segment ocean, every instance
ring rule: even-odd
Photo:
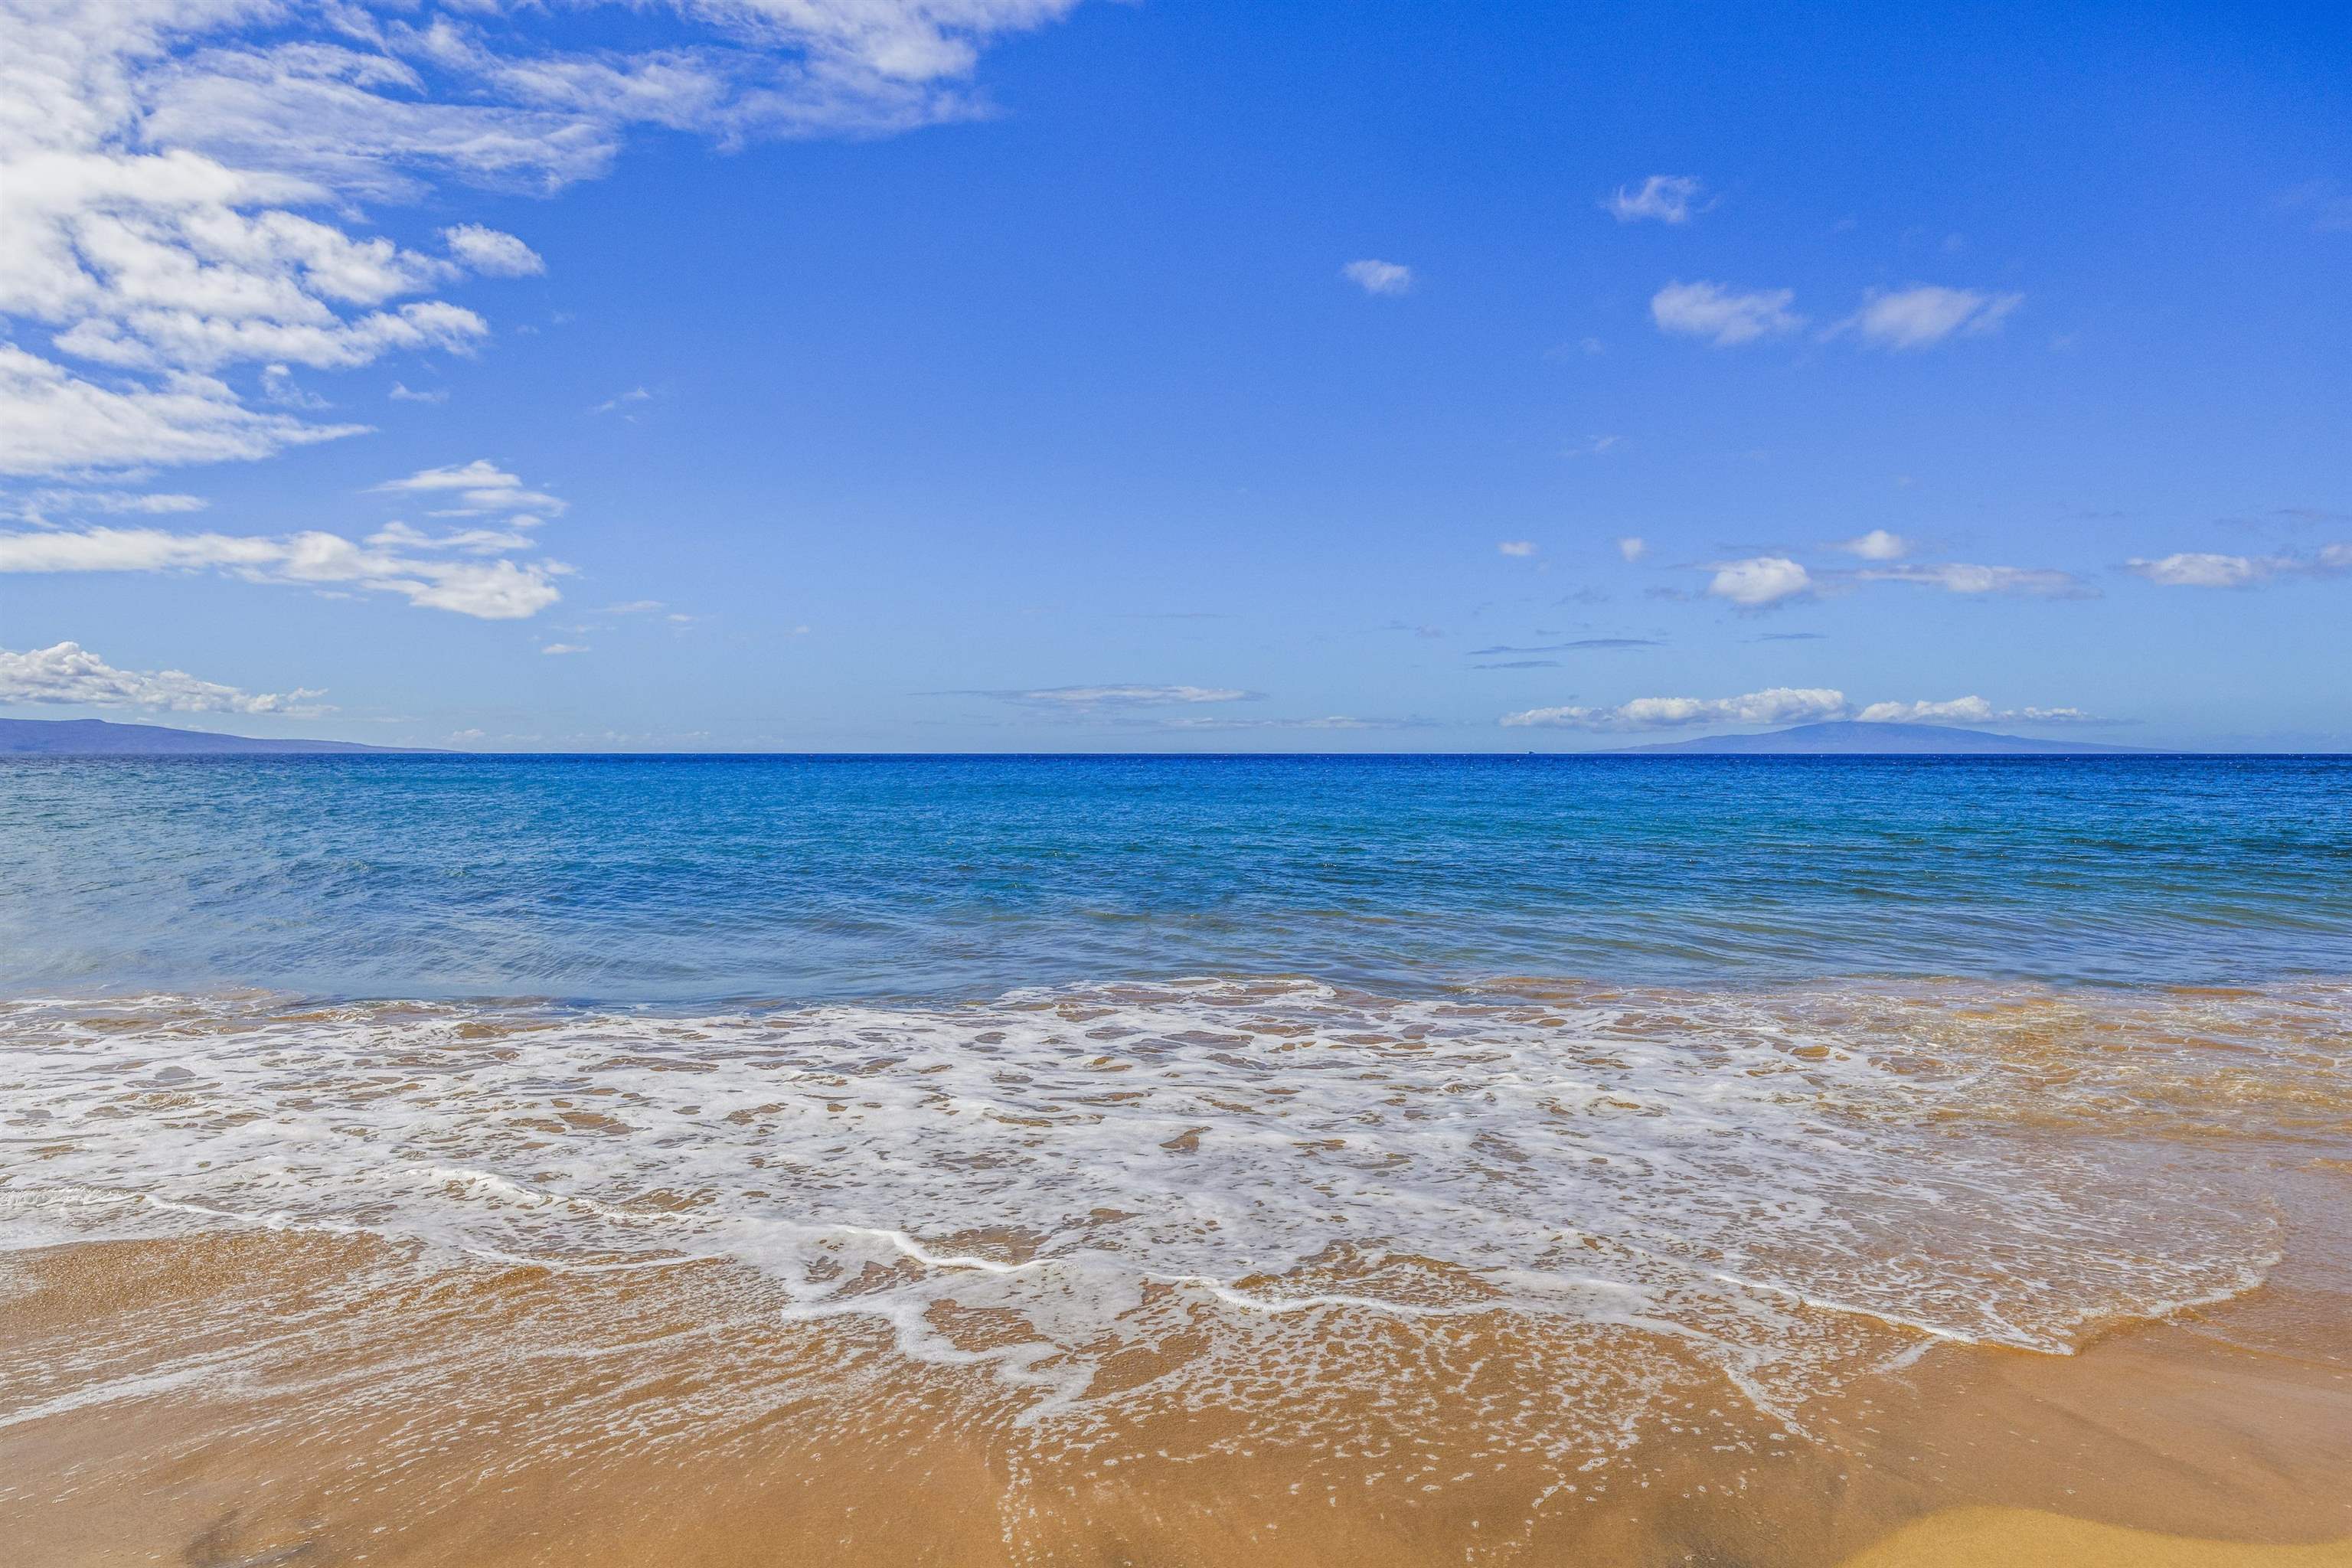
[[[1784,1454],[1849,1465],[1857,1399],[1943,1354],[2070,1359],[2118,1334],[2254,1300],[2342,1300],[2352,1126],[2352,761],[2329,758],[340,757],[0,763],[0,1287],[121,1303],[23,1331],[0,1356],[0,1433],[61,1430],[169,1396],[214,1412],[186,1451],[231,1468],[365,1435],[435,1481],[383,1529],[421,1530],[469,1464],[446,1413],[529,1401],[499,1463],[719,1463],[777,1410],[799,1411],[793,1442],[836,1463],[871,1440],[978,1446],[980,1513],[1018,1562],[1076,1553],[1077,1481],[1267,1458],[1296,1500],[1375,1499],[1490,1515],[1528,1550],[1675,1474],[1688,1507],[1766,1485]],[[382,1524],[355,1479],[315,1480],[312,1513]],[[206,1284],[150,1300],[124,1281],[155,1267]],[[154,1490],[152,1468],[121,1460],[124,1494]]]
[[[10,760],[0,766],[0,992],[261,987],[317,998],[529,998],[604,1003],[983,999],[1024,986],[1285,974],[1418,997],[1518,976],[1726,986],[1861,976],[2046,980],[2056,984],[2214,984],[2352,973],[2352,758],[621,757]]]

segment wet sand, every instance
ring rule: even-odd
[[[1845,1568],[1943,1568],[1960,1565],[2063,1564],[2071,1568],[2331,1568],[2352,1562],[2352,1539],[2307,1546],[2275,1546],[2200,1540],[2132,1530],[2030,1510],[1969,1508],[1948,1510],[1906,1528],[1849,1561]]]
[[[16,1253],[0,1261],[0,1512],[10,1520],[9,1562],[71,1568],[131,1563],[675,1564],[1182,1564],[1687,1563],[1900,1568],[2000,1563],[2303,1568],[2352,1562],[2352,1313],[2323,1237],[2282,1265],[2270,1285],[2226,1305],[2111,1331],[2072,1356],[1941,1345],[1776,1419],[1698,1361],[1622,1443],[1545,1447],[1543,1410],[1570,1384],[1600,1399],[1591,1342],[1563,1347],[1506,1314],[1350,1328],[1334,1353],[1393,1361],[1392,1387],[1420,1366],[1417,1399],[1388,1401],[1293,1380],[1121,1405],[1118,1420],[1035,1421],[990,1373],[908,1361],[884,1328],[851,1318],[780,1324],[775,1292],[751,1270],[721,1262],[600,1273],[447,1264],[370,1238],[266,1231],[162,1240],[88,1242]],[[1495,1413],[1525,1405],[1535,1441],[1504,1437]],[[1130,1361],[1097,1373],[1148,1390],[1155,1368]],[[983,1344],[988,1322],[953,1325]]]
[[[1971,985],[1845,986],[1740,995],[1553,989],[1500,1004],[1367,999],[1305,984],[1205,983],[926,1009],[841,1008],[692,1018],[374,1004],[313,1012],[236,1001],[21,1004],[10,1017],[0,1174],[0,1561],[44,1568],[367,1563],[449,1568],[806,1564],[1336,1568],[1488,1563],[1901,1568],[2137,1563],[2226,1568],[2343,1563],[2352,1538],[2352,1008],[2338,985],[2105,997]]]

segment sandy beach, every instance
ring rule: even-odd
[[[403,1006],[288,1011],[262,1000],[19,1006],[12,1015],[11,1250],[0,1255],[0,1496],[21,1562],[68,1568],[145,1563],[1100,1564],[1736,1563],[1774,1568],[1991,1563],[2320,1564],[2352,1548],[2352,1289],[2336,987],[2102,998],[1962,985],[1714,995],[1554,986],[1512,1004],[1393,1004],[1294,984],[1127,989],[941,1011],[822,1010],[688,1019]],[[1581,1216],[1566,1237],[1521,1215],[1522,1194]],[[877,1205],[917,1224],[875,1230]]]
[[[259,1234],[227,1240],[76,1245],[12,1257],[0,1277],[0,1388],[45,1370],[60,1393],[5,1410],[0,1466],[16,1561],[75,1568],[131,1563],[768,1564],[1687,1563],[1907,1568],[1992,1563],[2312,1568],[2352,1560],[2352,1350],[2343,1297],[2290,1286],[2105,1338],[2068,1357],[1959,1348],[1857,1382],[1789,1434],[1698,1380],[1675,1417],[1584,1472],[1502,1450],[1483,1414],[1496,1395],[1544,1388],[1545,1348],[1482,1326],[1444,1348],[1482,1368],[1455,1410],[1402,1427],[1371,1406],[1317,1411],[1313,1442],[1282,1426],[1317,1399],[1313,1389],[1249,1391],[1225,1405],[1149,1412],[1116,1431],[1021,1427],[983,1378],[898,1362],[884,1336],[843,1326],[779,1336],[750,1279],[714,1288],[710,1267],[579,1279],[540,1268],[416,1270],[373,1242]]]

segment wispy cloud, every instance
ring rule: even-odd
[[[1402,296],[1411,291],[1415,280],[1413,270],[1410,266],[1377,259],[1360,259],[1346,263],[1340,269],[1340,276],[1369,295],[1392,297]]]
[[[1960,595],[2016,595],[2048,597],[2094,597],[2095,591],[2079,577],[2060,570],[1956,563],[1889,565],[1857,569],[1852,574],[1856,581],[1901,583],[1938,588]]]
[[[1080,713],[1164,706],[1232,702],[1258,700],[1263,694],[1239,689],[1198,686],[1115,683],[1027,689],[975,690],[961,694],[986,696],[1045,710]]]
[[[202,511],[210,504],[202,497],[179,492],[140,492],[108,489],[43,488],[19,497],[0,498],[0,515],[47,527],[55,517],[80,513],[167,515]]]
[[[1880,701],[1864,706],[1852,716],[1859,721],[1927,723],[1967,726],[2000,723],[2084,724],[2104,722],[2077,707],[2051,708],[2034,707],[2006,710],[1997,710],[1982,697],[1969,696],[1948,700]]]
[[[314,689],[257,695],[176,670],[140,671],[121,669],[74,642],[67,641],[23,653],[0,649],[0,705],[34,704],[74,705],[184,712],[280,713],[310,716],[332,710],[314,701],[324,693]]]
[[[1776,688],[1728,698],[1647,697],[1606,708],[1567,706],[1533,709],[1506,715],[1499,721],[1505,727],[1563,728],[1601,731],[1617,731],[1727,724],[1773,724],[1813,721],[1843,716],[1848,708],[1843,692],[1835,689]]]
[[[2164,587],[2237,588],[2256,586],[2274,579],[2333,575],[2352,571],[2352,543],[2330,543],[2307,553],[2253,556],[2205,552],[2179,552],[2155,559],[2134,558],[2126,563],[2126,570]]]
[[[561,599],[553,579],[569,569],[551,562],[518,563],[509,560],[453,560],[378,544],[362,545],[335,534],[310,531],[276,537],[173,532],[151,528],[98,528],[82,531],[0,533],[0,573],[164,573],[216,570],[247,581],[320,588],[354,588],[399,595],[415,605],[487,619],[526,618]]]
[[[2031,707],[2002,710],[1978,695],[1942,700],[1880,701],[1855,708],[1839,689],[1776,688],[1727,698],[1649,697],[1610,707],[1567,706],[1534,709],[1503,716],[1502,726],[1559,728],[1603,732],[1615,732],[1727,725],[1780,725],[1847,720],[1862,722],[1919,722],[1966,726],[1993,724],[2074,724],[2105,722],[2079,709]]]
[[[1647,553],[1648,546],[1644,540],[1638,536],[1623,536],[1615,541],[1616,548],[1622,560],[1628,563],[1639,562]]]
[[[566,656],[584,654],[592,650],[587,645],[562,642],[551,642],[543,646],[540,650],[541,656]]]
[[[1531,557],[1538,553],[1538,545],[1530,541],[1519,540],[1501,542],[1496,547],[1499,553],[1507,557],[1522,558]]]
[[[1712,281],[1676,282],[1660,289],[1650,302],[1654,321],[1662,331],[1704,339],[1719,347],[1736,346],[1791,331],[1803,324],[1804,318],[1790,310],[1794,295],[1793,289],[1738,290]]]
[[[443,229],[438,255],[367,231],[365,211],[425,195],[440,179],[544,193],[605,172],[630,132],[646,125],[739,142],[758,137],[877,134],[984,113],[968,82],[980,50],[995,37],[1058,19],[1076,0],[898,0],[668,7],[685,33],[674,45],[629,57],[563,47],[571,35],[525,6],[375,11],[221,0],[211,5],[17,5],[8,10],[7,99],[17,112],[1,117],[0,318],[54,344],[60,360],[12,345],[0,354],[0,471],[37,474],[257,458],[358,429],[250,408],[217,373],[243,363],[345,369],[398,352],[469,353],[488,336],[487,321],[445,295],[472,276],[526,276],[545,265],[523,239],[472,223]]]
[[[654,395],[646,388],[640,385],[610,398],[590,409],[592,416],[622,411],[631,405],[650,401]]]
[[[391,400],[432,405],[446,403],[450,395],[447,389],[414,390],[396,381],[387,395]]]
[[[403,479],[387,481],[373,488],[380,493],[419,493],[437,502],[433,516],[457,516],[530,513],[554,515],[568,510],[568,501],[526,486],[516,475],[501,470],[486,459],[478,459],[461,465],[423,469]]]
[[[272,363],[264,367],[260,378],[261,393],[266,401],[280,406],[315,411],[333,406],[328,400],[302,386],[287,364]]]
[[[2242,587],[2263,581],[2276,573],[2272,559],[2209,552],[2178,552],[2154,560],[2136,558],[2126,563],[2126,570],[2161,585],[2200,587]]]
[[[289,414],[247,408],[225,382],[184,371],[147,384],[101,384],[5,342],[0,342],[0,475],[47,476],[263,458],[289,448],[358,435],[369,427],[359,424],[313,424]]]
[[[1884,562],[1899,560],[1913,551],[1913,543],[1903,536],[1881,528],[1869,531],[1854,538],[1842,542],[1834,547],[1844,552],[1867,560]]]
[[[1902,289],[1868,292],[1860,310],[1833,331],[1852,330],[1874,346],[1897,350],[1921,349],[1937,344],[1957,334],[1981,334],[1992,331],[2023,302],[2022,293],[1994,293],[1927,285],[1915,285]]]
[[[1515,646],[1500,645],[1469,650],[1467,658],[1570,651],[1612,651],[1661,646],[1656,639],[1637,637],[1591,637],[1542,645]]]
[[[517,277],[543,274],[546,269],[543,258],[516,236],[476,224],[466,224],[441,229],[441,237],[453,259],[473,271],[494,276]]]
[[[1695,212],[1702,211],[1703,183],[1695,175],[1654,174],[1647,177],[1638,187],[1620,187],[1600,205],[1621,223],[1651,220],[1676,226],[1686,223]]]

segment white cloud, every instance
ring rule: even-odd
[[[1340,269],[1340,275],[1370,295],[1395,297],[1410,292],[1414,281],[1414,273],[1409,266],[1376,259],[1360,259],[1347,263]]]
[[[1869,343],[1893,349],[1918,349],[1938,343],[1957,333],[1978,334],[1991,331],[2023,301],[2022,293],[1993,294],[1919,284],[1901,290],[1868,292],[1861,309],[1840,327],[1854,329]]]
[[[644,386],[638,386],[618,395],[591,408],[591,415],[599,415],[616,411],[627,405],[650,400],[653,395]]]
[[[295,381],[289,368],[283,364],[273,363],[264,367],[261,378],[263,397],[268,401],[282,406],[320,411],[331,406],[327,400],[307,390]]]
[[[555,563],[443,559],[418,550],[372,542],[365,546],[337,535],[313,531],[278,537],[173,533],[163,530],[100,528],[84,531],[0,533],[0,573],[163,572],[217,570],[247,581],[326,588],[343,587],[399,595],[415,605],[487,619],[524,618],[560,600],[554,578],[568,570]]]
[[[447,401],[450,393],[446,388],[419,391],[411,389],[402,383],[396,381],[387,395],[393,400],[428,404],[439,404]]]
[[[1999,711],[1983,698],[1974,695],[1948,700],[1882,701],[1867,705],[1853,715],[1857,721],[1926,723],[1966,726],[2001,723],[2095,723],[2100,721],[2079,708],[2029,708]]]
[[[362,433],[364,425],[314,425],[286,414],[261,412],[246,407],[226,384],[206,376],[177,374],[148,384],[103,385],[7,343],[0,343],[0,474],[37,476],[267,458],[289,447]]]
[[[184,310],[137,310],[112,319],[85,318],[53,338],[54,346],[73,356],[131,370],[215,370],[232,363],[275,358],[315,368],[343,369],[365,364],[394,350],[438,350],[462,353],[488,332],[487,323],[471,310],[439,301],[421,301],[348,319],[318,321],[241,320]]]
[[[1855,538],[1843,542],[1835,547],[1844,552],[1873,561],[1895,561],[1911,552],[1912,542],[1902,536],[1883,529],[1874,529]]]
[[[1648,547],[1645,541],[1638,536],[1623,536],[1615,541],[1616,547],[1623,561],[1629,563],[1639,562],[1646,554]]]
[[[1814,584],[1804,566],[1785,557],[1763,556],[1724,563],[1715,568],[1706,592],[1745,608],[1759,608],[1811,592]]]
[[[1697,208],[1695,205],[1703,194],[1703,183],[1695,176],[1657,174],[1649,176],[1638,189],[1621,187],[1601,203],[1603,208],[1622,223],[1652,219],[1672,225],[1685,224]]]
[[[499,469],[488,459],[477,458],[467,463],[421,469],[405,478],[385,481],[375,488],[380,491],[430,491],[501,489],[509,489],[520,487],[520,478]]]
[[[2324,577],[2352,572],[2352,543],[2333,542],[2303,554],[2275,554],[2253,557],[2204,552],[2179,552],[2155,559],[2131,559],[2125,569],[2160,585],[2215,588],[2252,586],[2275,578]]]
[[[442,503],[434,510],[435,516],[466,516],[525,513],[558,515],[568,509],[568,502],[545,492],[527,488],[516,475],[499,469],[487,459],[477,459],[463,465],[423,469],[404,479],[387,481],[373,488],[380,493],[424,493]]]
[[[1504,727],[1545,727],[1614,732],[1719,725],[1780,725],[1844,720],[1864,722],[1910,722],[1969,725],[2000,723],[2091,723],[2100,721],[2078,708],[2029,708],[2000,711],[1979,695],[1944,700],[1880,701],[1855,710],[1837,689],[1773,689],[1724,699],[1643,698],[1605,708],[1567,706],[1529,710],[1504,716]]]
[[[1531,557],[1538,552],[1538,546],[1531,541],[1507,541],[1499,543],[1496,548],[1500,553],[1507,557],[1523,558]]]
[[[473,271],[494,276],[515,277],[544,274],[544,259],[518,237],[475,224],[465,224],[441,229],[441,237],[451,257]]]
[[[1949,563],[1890,565],[1855,570],[1853,576],[1860,581],[1904,583],[1936,587],[1961,595],[1998,594],[2044,596],[2084,596],[2091,592],[2080,579],[2063,571],[1954,563]]]
[[[247,409],[223,382],[188,379],[246,363],[347,369],[395,351],[467,352],[488,330],[475,312],[436,294],[471,273],[526,274],[544,265],[520,238],[467,222],[442,231],[447,255],[427,255],[366,230],[366,205],[423,197],[439,179],[547,192],[604,171],[633,128],[648,124],[740,142],[755,137],[878,133],[985,113],[967,81],[987,41],[1059,18],[1076,0],[669,0],[684,42],[631,57],[565,49],[562,13],[476,0],[437,16],[404,4],[288,6],[276,0],[0,0],[0,325],[16,338],[0,387],[0,451],[13,472],[41,473],[258,458],[351,430]],[[93,381],[72,359],[138,374],[131,381]],[[33,344],[45,332],[57,361]]]
[[[282,694],[254,694],[174,670],[145,672],[120,669],[72,641],[20,653],[0,648],[0,705],[50,704],[128,708],[184,712],[211,712],[314,714],[330,710],[314,703],[322,691],[303,689]]]
[[[1727,724],[1788,724],[1839,718],[1846,712],[1846,698],[1837,689],[1777,688],[1730,698],[1703,699],[1675,697],[1639,698],[1609,709],[1569,706],[1534,709],[1506,715],[1499,722],[1506,727],[1540,727],[1615,731]]]
[[[156,515],[179,514],[205,510],[209,504],[204,498],[178,492],[138,492],[106,489],[45,488],[16,498],[0,501],[0,514],[47,527],[54,515],[77,512],[97,512],[114,515],[135,514]]]
[[[537,518],[514,519],[509,525],[455,530],[435,536],[396,519],[366,537],[366,544],[392,550],[448,551],[480,556],[501,555],[530,548],[535,542],[520,529],[536,525]]]
[[[1651,304],[1653,317],[1660,331],[1710,340],[1716,346],[1735,346],[1791,331],[1802,324],[1803,318],[1789,310],[1794,297],[1792,289],[1736,291],[1713,282],[1676,282],[1668,283],[1654,296]]]
[[[586,645],[560,642],[551,642],[542,647],[540,651],[544,656],[563,656],[583,654],[591,650]]]
[[[2155,583],[2167,586],[2233,587],[2249,585],[2273,576],[2279,568],[2278,560],[2206,552],[2179,552],[2154,560],[2134,559],[2126,563],[2126,569]]]

